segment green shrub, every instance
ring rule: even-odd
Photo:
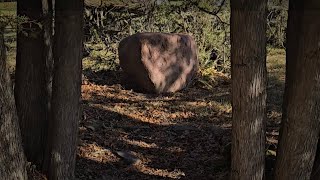
[[[99,7],[87,7],[85,16],[86,26],[87,44],[102,43],[106,45],[105,51],[109,51],[110,57],[94,57],[107,61],[111,61],[115,63],[103,63],[112,65],[111,69],[118,65],[117,52],[118,43],[123,38],[138,32],[157,32],[180,33],[187,33],[192,35],[196,40],[199,52],[199,59],[201,64],[200,69],[201,78],[207,82],[212,80],[214,74],[219,73],[230,74],[230,27],[229,23],[230,15],[230,5],[229,1],[219,0],[194,0],[186,1],[173,0],[160,3],[154,3],[151,1],[137,1],[137,3],[124,4],[120,1],[112,3],[107,3]],[[267,35],[268,46],[276,48],[283,48],[285,45],[285,37],[287,14],[287,4],[285,1],[276,0],[269,1]],[[210,55],[213,50],[217,52],[217,59],[211,59]]]

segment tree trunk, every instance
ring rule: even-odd
[[[51,145],[50,138],[48,137],[50,129],[48,128],[51,116],[51,109],[52,87],[52,79],[53,73],[52,75],[53,67],[53,0],[41,0],[42,2],[42,10],[44,18],[43,24],[44,38],[44,50],[46,66],[46,82],[47,92],[46,90],[47,95],[46,99],[47,105],[47,126],[45,127],[47,131],[47,138],[44,157],[42,167],[42,171],[46,174],[48,174],[49,168],[50,157]]]
[[[311,176],[311,180],[318,180],[320,176],[320,142],[318,139],[317,151],[315,159],[313,166],[313,168]]]
[[[52,123],[50,128],[52,128],[51,138],[52,142],[51,162],[50,164],[49,179],[62,179],[74,179],[74,173],[78,131],[78,126],[80,110],[81,79],[82,65],[82,55],[83,23],[83,0],[55,0],[55,26],[54,49],[54,70],[52,98]]]
[[[316,0],[289,0],[289,14],[287,40],[287,55],[286,64],[287,68],[286,75],[286,82],[283,111],[282,123],[275,170],[275,180],[283,180],[285,179],[292,180],[310,179],[313,164],[315,157],[319,135],[320,125],[320,20],[320,1]]]
[[[48,64],[52,59],[52,54],[50,51],[50,41],[49,41],[43,37],[48,35],[47,29],[51,27],[49,20],[52,16],[47,14],[43,17],[42,0],[18,0],[17,5],[17,13],[21,16],[26,16],[32,20],[44,23],[42,29],[34,23],[27,23],[23,24],[24,29],[23,32],[18,32],[17,37],[17,56],[15,82],[15,95],[22,136],[23,145],[28,160],[42,167],[44,157],[47,138],[48,108],[49,101],[48,96],[49,95],[48,88],[48,74],[50,73],[48,70]]]
[[[12,86],[8,70],[7,70],[4,40],[3,31],[3,28],[0,29],[0,165],[0,175],[1,179],[12,180],[27,180],[26,163],[21,144],[21,140],[19,127],[17,114],[15,104]]]
[[[232,148],[231,179],[236,180],[260,180],[264,178],[265,150],[265,132],[266,110],[266,82],[267,78],[266,63],[266,16],[267,0],[231,0],[231,58],[232,92],[232,121],[233,125],[232,132]]]

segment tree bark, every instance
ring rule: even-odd
[[[17,5],[17,13],[21,16],[27,16],[31,22],[32,21],[41,22],[43,25],[41,29],[36,23],[23,23],[24,30],[17,33],[17,53],[15,83],[15,96],[23,142],[24,150],[28,160],[36,164],[41,167],[43,164],[44,157],[47,138],[48,114],[48,110],[50,101],[49,96],[49,81],[48,77],[51,72],[49,70],[49,64],[52,63],[51,43],[47,36],[53,32],[49,30],[52,16],[52,11],[48,10],[48,14],[43,14],[42,0],[18,0]]]
[[[57,179],[61,180],[66,179],[74,179],[74,173],[78,131],[78,126],[80,111],[81,78],[82,66],[82,55],[83,23],[83,0],[55,0],[55,26],[54,49],[54,69],[52,99],[52,123],[50,128],[52,128],[51,138],[52,142],[51,162],[50,164],[49,179]]]
[[[5,50],[4,41],[3,30],[4,29],[0,28],[0,165],[0,175],[1,179],[12,180],[27,180],[26,163],[21,144],[21,140],[19,127],[17,114],[15,104],[12,86],[8,70],[7,70]]]
[[[287,39],[287,55],[286,64],[287,68],[286,75],[286,82],[283,109],[283,113],[275,172],[275,180],[293,180],[310,179],[313,164],[315,157],[319,137],[320,123],[320,20],[320,1],[316,0],[306,0],[302,1],[296,0],[289,0],[289,13]]]
[[[46,119],[48,123],[46,125],[47,134],[46,138],[47,138],[44,157],[42,167],[42,171],[46,174],[48,174],[49,169],[50,156],[51,146],[51,142],[49,137],[50,129],[48,128],[51,116],[51,109],[52,89],[53,67],[53,0],[41,0],[42,2],[42,11],[44,18],[43,22],[44,40],[44,50],[46,66],[46,85],[47,89],[46,91],[47,95],[46,99],[47,105],[47,119]]]
[[[311,180],[318,180],[320,176],[320,142],[318,139],[317,151],[315,159],[313,166],[311,177]]]
[[[266,59],[266,16],[267,0],[231,0],[231,58],[232,92],[232,121],[233,125],[232,132],[232,146],[231,179],[236,180],[260,180],[264,178],[265,152],[265,132],[266,110],[266,86],[267,82]]]

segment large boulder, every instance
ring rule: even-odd
[[[119,53],[120,65],[126,75],[128,83],[134,83],[138,88],[144,92],[153,93],[157,93],[176,92],[188,86],[197,72],[199,67],[199,62],[197,56],[197,49],[195,41],[190,35],[182,34],[156,33],[139,33],[123,39],[120,43],[118,49]]]

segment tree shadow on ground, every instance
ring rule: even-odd
[[[135,92],[141,93],[144,91],[141,89],[136,85],[132,82],[130,80],[123,72],[120,68],[120,70],[106,70],[94,71],[90,69],[87,69],[83,71],[83,73],[85,81],[86,81],[99,85],[115,86],[113,85],[121,86],[122,89],[127,90],[133,90],[133,88]]]
[[[116,157],[116,152],[120,151],[125,152],[135,152],[142,163],[132,167],[124,162],[127,160],[120,157],[119,162],[110,164],[117,168],[112,170],[106,165],[104,171],[99,171],[111,176],[121,179],[143,179],[172,178],[179,177],[185,179],[204,179],[215,176],[216,174],[224,172],[228,169],[228,153],[224,154],[226,150],[222,149],[228,146],[230,134],[229,129],[224,129],[213,125],[203,128],[190,125],[179,124],[169,125],[161,125],[143,122],[140,120],[118,113],[92,106],[86,106],[85,111],[98,113],[100,118],[98,118],[93,121],[89,119],[80,123],[82,127],[89,127],[79,135],[84,144],[94,144],[105,149],[109,149]],[[135,172],[128,171],[128,169],[135,169]],[[186,121],[193,121],[189,119]]]
[[[120,72],[109,71],[96,74],[88,77],[90,85],[83,87],[84,118],[80,124],[80,153],[78,157],[77,172],[78,179],[88,179],[89,175],[94,179],[109,177],[106,179],[172,179],[176,178],[187,179],[227,179],[230,166],[231,116],[230,85],[219,86],[211,90],[204,90],[197,87],[192,87],[178,93],[162,95],[144,94],[124,89],[119,84]],[[267,107],[268,114],[267,131],[267,150],[276,150],[276,143],[281,115],[281,108],[283,88],[283,81],[275,77],[269,76]],[[135,156],[139,160],[139,164],[128,164],[126,158],[120,157],[116,152],[133,152]],[[274,164],[275,157],[268,155],[266,161],[267,177],[271,177]],[[109,152],[100,154],[96,152]],[[80,154],[87,152],[87,155]]]
[[[84,90],[86,94],[91,94],[89,98],[84,97],[84,113],[86,117],[80,124],[84,130],[80,131],[81,147],[85,147],[90,144],[94,144],[99,147],[105,149],[109,149],[115,157],[117,151],[134,152],[141,161],[141,164],[135,165],[134,168],[136,173],[128,172],[129,166],[116,162],[117,172],[105,171],[110,177],[117,173],[122,175],[130,173],[128,177],[119,176],[119,179],[150,179],[163,178],[171,179],[175,178],[190,179],[220,179],[227,176],[230,160],[230,144],[230,128],[217,126],[216,124],[226,124],[230,123],[230,117],[229,112],[225,112],[212,105],[208,107],[206,102],[220,104],[228,99],[228,94],[222,93],[210,94],[207,92],[198,95],[197,90],[168,95],[148,95],[137,93],[130,91],[121,91],[108,87],[100,92],[93,90]],[[122,158],[118,158],[119,162],[126,161]],[[147,174],[153,177],[146,177]],[[187,92],[190,96],[185,96]],[[144,177],[139,177],[140,173]]]
[[[267,179],[273,179],[273,169],[275,165],[276,160],[276,156],[272,153],[268,153],[268,151],[276,152],[278,144],[279,132],[282,114],[282,108],[284,89],[284,73],[281,73],[278,71],[274,72],[269,72],[268,76],[267,99],[267,114],[268,118],[267,125],[267,145],[266,149],[269,150],[267,151],[266,162],[266,170]]]
[[[77,179],[82,180],[118,180],[122,179],[125,180],[146,179],[164,179],[164,178],[151,175],[145,174],[132,170],[129,169],[131,168],[125,168],[125,164],[124,166],[123,163],[119,162],[115,163],[107,163],[95,161],[88,158],[84,158],[77,156],[77,162],[76,166],[77,166],[75,174]]]
[[[94,71],[90,69],[87,69],[83,70],[83,75],[84,75],[86,80],[92,83],[99,85],[106,85],[110,86],[121,83],[122,75],[123,77],[122,71],[106,70]]]

